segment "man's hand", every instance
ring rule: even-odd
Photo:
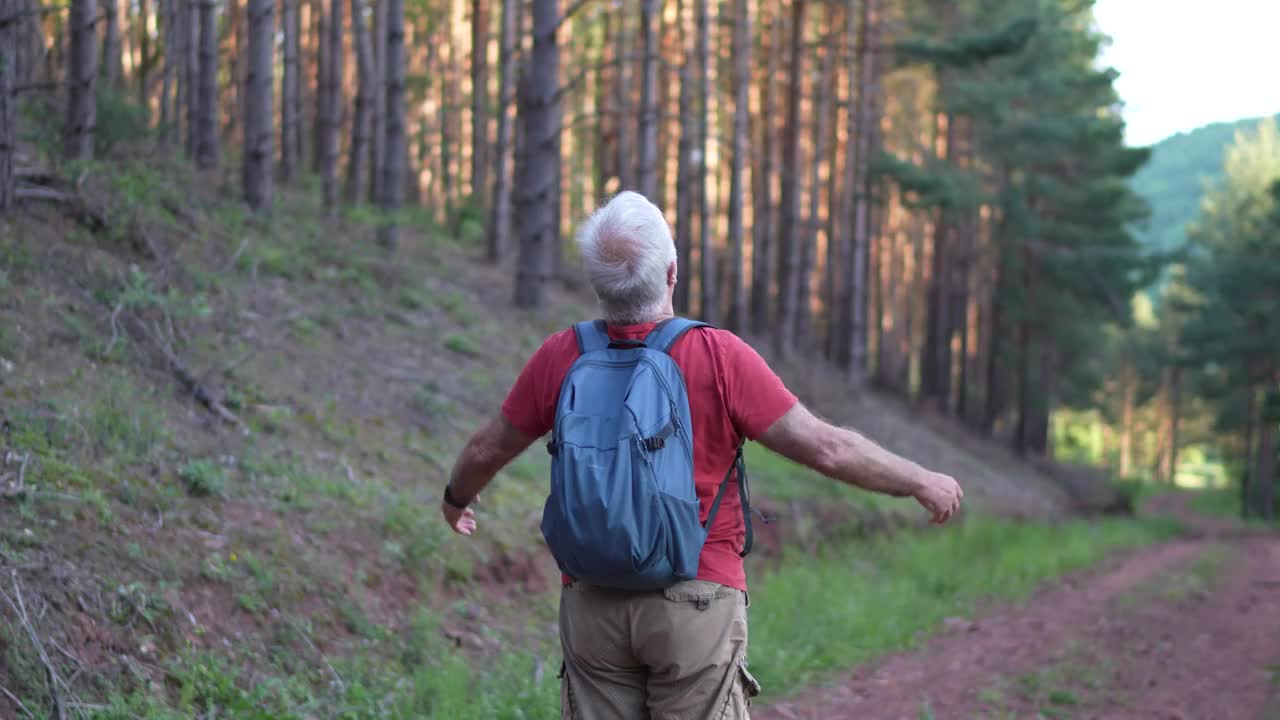
[[[913,494],[916,500],[928,511],[932,514],[931,522],[935,524],[945,523],[959,508],[963,493],[962,489],[952,477],[939,473],[925,471],[925,476],[920,486]]]
[[[477,526],[474,510],[470,508],[459,509],[442,500],[441,505],[441,511],[448,525],[458,534],[469,536],[473,534]]]

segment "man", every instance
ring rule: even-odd
[[[726,492],[699,558],[697,577],[658,591],[625,591],[598,587],[566,578],[561,599],[560,627],[565,663],[562,678],[562,717],[588,720],[747,718],[748,699],[760,690],[746,669],[748,597],[741,549],[745,524],[738,493]],[[955,481],[888,452],[854,432],[827,424],[804,408],[752,348],[729,332],[705,327],[688,332],[671,347],[670,354],[685,378],[692,420],[694,480],[703,520],[744,439],[758,440],[769,449],[835,479],[873,491],[916,498],[938,524],[956,513],[963,493]],[[586,270],[602,306],[611,340],[641,340],[660,322],[673,316],[672,293],[678,279],[676,251],[668,225],[658,208],[637,193],[622,192],[586,220],[577,237]],[[469,536],[476,530],[476,515],[467,506],[503,466],[552,429],[561,384],[579,353],[573,329],[550,336],[526,364],[497,416],[472,437],[455,464],[441,507],[445,519],[456,532]]]

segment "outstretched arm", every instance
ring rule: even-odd
[[[769,449],[834,479],[872,491],[895,496],[912,496],[931,513],[933,523],[943,523],[958,510],[963,493],[954,479],[946,475],[929,471],[911,461],[889,452],[863,436],[851,430],[834,426],[816,417],[798,403],[756,439]]]
[[[456,461],[451,474],[449,485],[449,493],[452,499],[464,506],[469,505],[500,470],[531,445],[536,438],[528,436],[516,428],[502,415],[498,414],[483,428],[471,437]],[[477,527],[473,510],[457,508],[442,499],[441,509],[446,521],[454,531],[464,535],[471,535]]]

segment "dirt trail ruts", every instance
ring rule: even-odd
[[[812,688],[780,703],[752,708],[754,720],[804,719],[917,720],[926,706],[936,720],[1036,716],[1035,708],[1015,696],[993,708],[983,691],[1009,686],[1014,679],[1060,662],[1069,644],[1073,663],[1106,668],[1105,678],[1086,703],[1063,714],[1075,718],[1214,720],[1258,720],[1275,688],[1266,669],[1280,660],[1280,534],[1242,532],[1226,524],[1201,521],[1187,512],[1180,499],[1161,499],[1152,509],[1177,517],[1197,529],[1192,537],[1135,551],[1096,574],[1069,579],[1045,590],[1019,608],[999,607],[972,622],[953,622],[920,650],[893,655],[837,679],[835,686]],[[1159,595],[1124,607],[1112,600],[1132,590],[1184,569],[1214,544],[1223,546],[1225,567],[1211,587],[1174,598]]]

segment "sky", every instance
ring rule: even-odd
[[[1104,50],[1100,62],[1121,72],[1116,86],[1125,105],[1126,138],[1130,145],[1149,145],[1175,133],[1191,130],[1209,123],[1280,113],[1280,41],[1280,0],[1097,0],[1093,11],[1100,30],[1112,38],[1112,45]]]

